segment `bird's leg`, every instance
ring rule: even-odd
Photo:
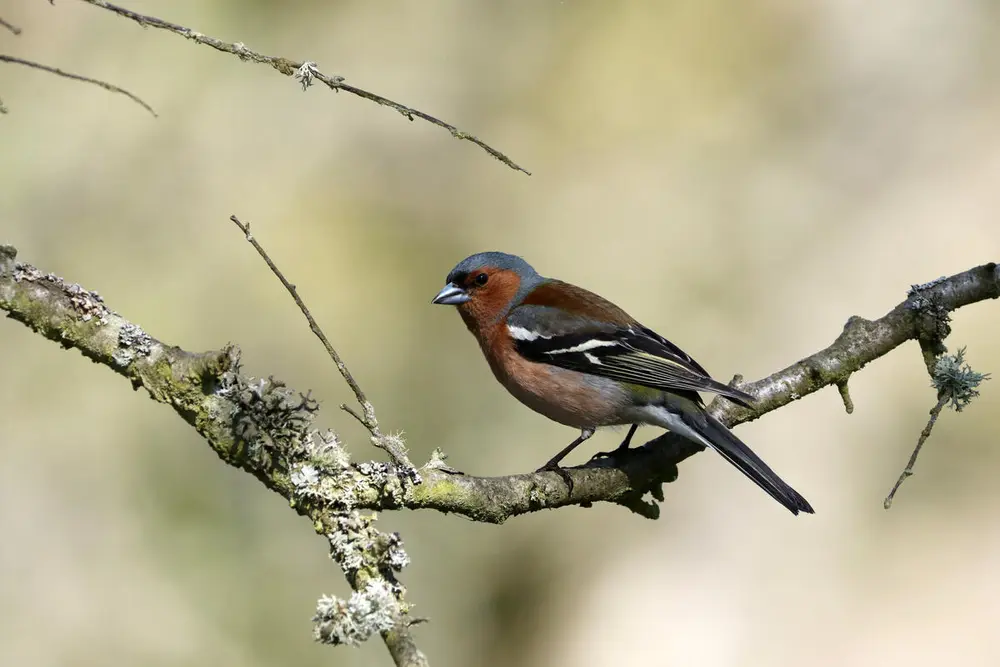
[[[573,487],[573,482],[569,475],[559,464],[568,454],[594,434],[594,429],[590,428],[581,429],[580,435],[535,472],[551,471],[558,473],[566,483],[570,493],[572,493]]]
[[[589,460],[592,461],[601,458],[614,458],[628,450],[630,442],[640,424],[632,424],[627,434],[622,442],[615,450],[608,452],[598,452]]]

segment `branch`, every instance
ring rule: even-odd
[[[144,108],[155,117],[158,117],[156,113],[147,103],[137,96],[125,89],[100,80],[75,74],[35,62],[11,56],[0,54],[0,62],[7,62],[21,65],[41,70],[63,77],[96,85],[111,92],[125,95]]]
[[[16,249],[0,245],[0,309],[35,332],[114,370],[157,401],[169,405],[199,433],[224,462],[247,471],[284,499],[330,541],[332,557],[341,565],[357,595],[346,601],[324,597],[317,610],[316,637],[332,643],[352,643],[375,631],[381,634],[398,665],[425,665],[427,659],[416,649],[409,628],[415,622],[395,574],[408,562],[398,537],[374,530],[374,517],[361,515],[358,510],[433,509],[492,523],[542,509],[607,502],[617,503],[649,518],[658,516],[659,506],[643,496],[663,501],[662,484],[677,479],[677,464],[703,448],[669,432],[615,459],[600,459],[566,471],[573,480],[571,491],[556,473],[546,472],[498,477],[472,477],[449,468],[438,450],[416,478],[395,464],[371,461],[352,463],[335,433],[312,428],[318,406],[309,396],[297,393],[276,380],[254,378],[241,373],[238,348],[195,353],[161,343],[108,308],[99,295],[15,260]],[[908,340],[926,338],[941,314],[1000,295],[1000,269],[992,262],[942,280],[910,296],[883,317],[872,321],[853,316],[832,345],[766,378],[741,386],[759,399],[757,411],[716,400],[708,409],[729,426],[749,421],[827,386],[843,386],[851,375]],[[927,299],[940,311],[928,319]]]
[[[102,0],[82,0],[136,22],[142,26],[165,30],[182,36],[195,42],[235,56],[242,60],[268,65],[283,75],[295,77],[301,82],[304,90],[310,86],[315,78],[336,92],[342,90],[389,108],[393,109],[411,121],[417,118],[447,130],[455,138],[473,143],[510,168],[530,176],[529,172],[504,154],[473,135],[433,116],[363,89],[347,84],[342,76],[330,76],[319,71],[315,63],[310,61],[298,62],[281,57],[269,56],[250,50],[242,42],[229,43],[201,33],[189,28],[151,16],[138,13]]]
[[[480,477],[462,474],[447,467],[438,453],[421,470],[422,482],[414,483],[392,463],[331,464],[324,456],[302,456],[296,445],[275,437],[270,447],[276,455],[265,460],[246,456],[245,447],[231,423],[220,417],[234,410],[233,402],[217,389],[238,365],[238,350],[232,346],[219,352],[191,353],[151,340],[162,353],[123,366],[118,359],[131,357],[130,337],[118,335],[120,331],[142,331],[98,302],[101,318],[95,318],[92,300],[79,296],[90,292],[26,265],[12,263],[16,250],[7,246],[7,269],[0,268],[0,309],[42,335],[70,347],[128,377],[134,385],[146,388],[153,399],[170,405],[202,434],[222,459],[255,475],[269,488],[290,499],[304,494],[318,503],[297,506],[301,513],[320,513],[339,508],[383,510],[394,509],[429,509],[459,514],[478,521],[500,523],[512,517],[543,509],[606,502],[618,503],[654,519],[659,507],[641,499],[647,492],[658,498],[660,485],[677,479],[677,464],[703,448],[669,432],[615,459],[602,459],[566,470],[574,482],[571,493],[555,472],[540,472],[498,477]],[[754,419],[828,386],[843,384],[855,372],[909,340],[918,339],[927,328],[922,307],[912,295],[876,321],[851,316],[838,338],[828,347],[765,378],[740,387],[758,398],[756,411],[716,399],[708,408],[729,427]],[[923,292],[947,312],[1000,295],[1000,268],[991,262],[939,281]],[[241,385],[259,381],[239,375]],[[290,477],[297,471],[298,489]]]
[[[331,556],[342,567],[355,593],[349,602],[326,596],[320,600],[315,618],[317,639],[327,643],[358,643],[377,631],[381,635],[398,666],[423,667],[427,659],[417,650],[409,628],[412,623],[404,589],[394,575],[409,562],[398,535],[381,533],[374,526],[374,517],[361,515],[358,507],[324,505],[308,492],[308,466],[321,466],[332,473],[350,465],[348,456],[334,433],[311,428],[319,406],[307,395],[298,394],[272,378],[258,379],[241,373],[238,348],[230,346],[218,351],[194,353],[161,343],[107,307],[100,295],[16,261],[16,249],[0,244],[0,309],[41,335],[80,352],[128,379],[134,388],[144,388],[153,400],[166,404],[198,431],[223,460],[252,474],[268,488],[287,499],[293,508],[311,520],[316,531],[329,539]]]

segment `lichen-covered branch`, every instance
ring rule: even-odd
[[[374,527],[374,517],[360,514],[360,507],[328,504],[308,494],[300,474],[307,464],[335,472],[349,465],[349,459],[334,433],[312,428],[318,405],[310,397],[291,390],[278,380],[254,378],[241,373],[238,348],[229,346],[219,351],[192,353],[154,339],[136,325],[109,309],[96,293],[25,264],[15,263],[16,249],[0,245],[0,309],[46,338],[78,351],[128,379],[134,388],[144,388],[152,399],[171,406],[177,414],[196,429],[223,460],[254,475],[267,487],[286,498],[297,512],[312,519],[315,530],[329,539],[332,557],[342,567],[357,596],[342,606],[332,597],[321,600],[315,619],[317,639],[329,643],[354,643],[374,632],[380,633],[397,665],[420,667],[427,664],[411,636],[405,589],[394,576],[408,561],[399,536],[382,533]]]
[[[342,76],[323,74],[314,62],[308,61],[300,62],[281,57],[270,56],[253,51],[240,42],[230,43],[201,33],[190,28],[155,17],[138,13],[102,0],[82,0],[89,4],[99,7],[136,22],[141,26],[165,30],[184,37],[192,41],[235,56],[242,60],[268,65],[283,75],[293,77],[299,80],[305,91],[316,79],[334,91],[344,91],[386,107],[393,109],[411,121],[417,118],[447,130],[455,138],[475,144],[496,159],[512,169],[530,175],[528,171],[499,151],[475,136],[429,114],[360,88],[347,84]]]
[[[0,245],[0,309],[32,330],[117,372],[157,401],[167,404],[198,431],[223,461],[247,471],[284,498],[330,540],[332,557],[343,567],[357,595],[346,601],[325,597],[316,612],[317,637],[332,643],[348,643],[378,631],[399,664],[426,665],[410,634],[411,619],[404,591],[394,574],[407,563],[398,536],[379,532],[360,510],[431,509],[492,523],[542,509],[611,501],[650,518],[658,516],[663,484],[677,479],[677,464],[702,448],[687,440],[667,433],[615,459],[600,459],[566,470],[574,482],[571,491],[556,473],[546,472],[498,477],[475,477],[450,469],[438,451],[415,477],[390,462],[352,462],[335,434],[312,428],[318,405],[306,394],[295,392],[276,380],[252,378],[241,373],[238,348],[194,353],[162,343],[108,308],[97,294],[15,260],[16,249]],[[947,334],[947,313],[976,302],[1000,297],[1000,268],[992,262],[923,287],[876,321],[852,316],[832,345],[763,379],[740,386],[759,399],[754,411],[716,400],[709,409],[729,426],[754,419],[828,386],[843,387],[851,375],[908,340],[938,339]]]
[[[7,247],[7,268],[0,270],[0,309],[48,338],[77,349],[147,389],[151,397],[172,406],[201,433],[222,459],[257,476],[265,485],[289,499],[306,498],[296,508],[314,519],[333,509],[432,509],[493,523],[541,509],[606,502],[620,503],[646,516],[656,517],[658,506],[642,499],[647,492],[658,496],[660,486],[677,478],[677,464],[702,449],[696,444],[668,433],[616,459],[601,459],[567,470],[574,483],[571,492],[556,473],[543,472],[497,477],[477,477],[453,471],[437,455],[420,470],[421,483],[415,483],[392,464],[376,462],[349,464],[341,448],[302,443],[265,434],[270,443],[261,450],[247,449],[246,437],[228,416],[235,407],[223,388],[234,383],[223,378],[238,371],[238,351],[231,347],[218,352],[192,353],[154,341],[137,328],[99,303],[100,318],[95,316],[94,294],[13,260],[15,249]],[[823,388],[845,383],[852,374],[909,340],[919,339],[933,323],[927,320],[927,302],[947,313],[972,303],[1000,297],[1000,269],[993,262],[941,280],[905,300],[876,321],[852,316],[832,345],[758,381],[739,385],[759,399],[754,411],[723,401],[714,401],[709,409],[728,426],[750,421]],[[258,385],[270,387],[278,382],[257,380]]]

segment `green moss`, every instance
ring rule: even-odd
[[[420,506],[436,506],[450,504],[455,504],[466,494],[461,484],[448,478],[438,480],[432,483],[425,483],[414,485],[412,492],[414,501]]]

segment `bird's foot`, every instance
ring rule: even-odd
[[[610,451],[604,451],[595,453],[589,460],[587,463],[606,458],[615,460],[629,450],[629,444],[624,444]]]
[[[631,440],[639,426],[637,424],[633,424],[630,428],[626,436],[619,446],[615,450],[604,452],[599,452],[592,456],[589,462],[604,458],[616,459],[621,455],[625,453],[629,448]]]

